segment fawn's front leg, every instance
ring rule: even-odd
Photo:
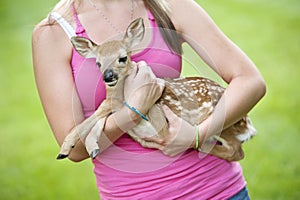
[[[112,113],[112,108],[117,109],[122,105],[117,100],[108,98],[104,100],[93,115],[94,115],[96,121],[90,129],[89,133],[86,138],[85,143],[86,149],[91,158],[94,159],[96,158],[100,151],[100,148],[98,142],[100,137],[103,132],[103,131],[107,117]]]
[[[107,116],[110,114],[111,110],[111,102],[107,100],[105,100],[98,108],[93,115],[92,115],[86,119],[81,123],[73,128],[71,132],[67,135],[61,147],[61,148],[60,152],[56,159],[63,159],[67,157],[70,153],[71,150],[79,140],[79,139],[83,139],[86,138],[85,141],[85,145],[88,152],[91,157],[94,158],[98,155],[99,151],[98,142],[98,140],[103,130],[103,127]]]
[[[98,142],[101,135],[102,134],[106,119],[106,117],[98,120],[97,120],[96,124],[93,126],[90,132],[86,138],[85,143],[86,149],[88,153],[92,159],[96,158],[100,151],[100,148]]]
[[[71,132],[67,135],[61,147],[59,155],[58,154],[57,159],[62,159],[66,158],[70,154],[71,150],[79,140],[80,139],[85,138],[87,134],[91,131],[92,127],[97,123],[97,118],[95,114],[94,114],[85,120],[80,124],[74,127]]]

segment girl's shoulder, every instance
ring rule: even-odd
[[[56,44],[66,45],[66,43],[70,43],[69,40],[69,39],[60,25],[53,20],[48,17],[38,23],[34,28],[32,34],[32,40],[33,44],[37,43],[41,43],[45,42],[54,44],[58,45]]]
[[[74,28],[75,24],[73,17],[69,10],[66,14],[60,10],[56,10],[50,12],[47,17],[42,20],[37,24],[33,30],[32,36],[35,37],[44,37],[49,39],[47,40],[51,40],[54,39],[59,40],[60,38],[64,38],[67,36],[66,35],[62,27],[57,21],[58,19],[62,19],[72,26]],[[54,16],[55,13],[55,18]]]
[[[183,0],[185,1],[179,0],[165,0],[168,10],[169,17],[170,17],[176,28],[179,32],[183,31],[187,25],[190,27],[191,23],[195,25],[200,22],[199,21],[200,19],[201,21],[206,14],[204,10],[196,1],[192,0]],[[190,20],[193,19],[194,17],[194,20]]]
[[[58,39],[63,36],[64,33],[62,29],[58,23],[51,22],[48,18],[45,18],[36,25],[33,30],[32,35],[33,39],[44,40],[44,39],[49,40],[53,40]]]
[[[42,57],[43,55],[47,55],[47,57],[66,59],[69,60],[72,51],[72,45],[68,37],[65,33],[64,31],[58,23],[53,23],[49,22],[48,18],[45,18],[34,27],[32,34],[32,47],[34,51],[35,54]]]

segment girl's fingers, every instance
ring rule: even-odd
[[[138,67],[137,63],[133,62],[132,63],[132,68],[129,74],[129,77],[135,77],[138,71]]]
[[[140,72],[140,74],[146,74],[150,75],[151,80],[152,79],[156,79],[156,77],[154,73],[153,73],[151,69],[147,64],[145,61],[141,61],[137,63],[139,72],[138,73]]]
[[[177,118],[177,116],[168,106],[164,105],[162,107],[166,117],[168,119],[169,123],[173,123]]]
[[[141,61],[137,63],[138,67],[145,66],[147,66],[147,63],[145,61]]]
[[[160,145],[164,145],[165,141],[162,139],[156,136],[152,136],[154,137],[143,138],[143,140],[145,140],[147,142],[152,142],[156,143]]]

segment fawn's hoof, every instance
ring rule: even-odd
[[[90,155],[91,158],[94,159],[96,158],[100,151],[99,149],[95,149],[95,151],[94,149]]]
[[[59,154],[56,159],[59,160],[64,159],[65,158],[69,156],[64,154]]]

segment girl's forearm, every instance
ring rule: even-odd
[[[238,121],[248,113],[264,95],[266,90],[264,80],[259,76],[255,76],[251,77],[238,77],[232,80],[226,89],[222,97],[219,101],[212,115],[199,125],[200,143],[202,143],[205,138],[208,138],[213,135],[220,134],[222,130],[224,130]]]
[[[108,148],[111,145],[120,137],[126,132],[131,129],[137,124],[140,122],[141,118],[135,113],[126,107],[125,106],[118,111],[110,115],[106,120],[106,122],[104,128],[104,134],[101,134],[101,136],[99,139],[99,144],[100,150],[101,152]]]

